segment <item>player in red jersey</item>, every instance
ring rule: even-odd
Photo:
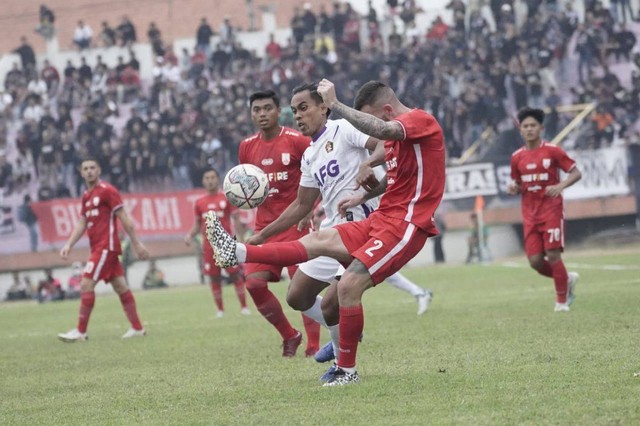
[[[203,219],[208,211],[212,210],[218,216],[226,230],[231,232],[231,222],[232,218],[237,224],[238,214],[238,209],[229,203],[225,196],[220,190],[220,178],[216,169],[209,169],[204,172],[202,183],[208,194],[196,200],[194,205],[195,221],[192,228],[183,239],[188,247],[197,233],[206,231]],[[224,313],[221,279],[221,269],[213,263],[213,252],[210,244],[204,242],[202,251],[203,263],[203,275],[209,278],[209,282],[217,309],[217,318],[223,317]],[[241,269],[237,267],[226,268],[230,279],[234,284],[237,296],[241,306],[241,314],[246,315],[251,314],[246,304],[245,293],[245,285]]]
[[[579,277],[575,272],[568,273],[561,257],[564,246],[564,221],[562,191],[581,179],[581,174],[574,161],[560,148],[541,139],[544,117],[544,111],[527,107],[518,112],[518,119],[521,133],[526,145],[513,153],[511,160],[511,176],[514,182],[507,188],[510,194],[522,194],[522,207],[525,250],[531,267],[541,274],[554,280],[556,295],[556,304],[554,310],[558,312],[568,312],[575,297],[574,288]],[[560,180],[560,170],[569,173],[566,179]]]
[[[81,164],[81,174],[88,188],[82,197],[81,215],[69,239],[60,252],[62,258],[66,260],[71,249],[87,229],[91,253],[90,258],[85,267],[81,283],[80,308],[77,328],[65,333],[58,334],[58,338],[64,342],[87,341],[87,327],[95,301],[95,285],[101,280],[111,284],[119,297],[131,327],[122,337],[128,338],[147,335],[139,319],[134,297],[125,280],[123,268],[118,258],[121,248],[118,234],[116,218],[120,221],[130,238],[133,249],[140,259],[148,259],[149,253],[145,246],[138,240],[131,220],[123,207],[123,203],[120,193],[112,185],[100,180],[101,168],[95,159],[86,159]]]
[[[371,192],[350,197],[339,203],[342,212],[384,192],[378,209],[363,221],[345,223],[310,234],[294,242],[265,244],[261,246],[250,246],[237,243],[226,233],[214,216],[207,215],[207,237],[213,246],[216,262],[224,265],[258,261],[278,265],[296,264],[320,256],[333,257],[348,266],[338,285],[339,317],[339,353],[334,377],[323,386],[337,386],[360,382],[355,366],[358,341],[363,329],[364,318],[361,300],[363,293],[400,269],[422,249],[428,237],[438,234],[433,216],[443,196],[445,184],[445,148],[442,130],[433,116],[422,110],[408,108],[399,101],[392,89],[382,83],[373,81],[362,86],[357,94],[354,108],[349,108],[337,100],[333,83],[323,79],[317,88],[327,107],[337,112],[359,130],[369,135],[385,141],[385,152],[362,164],[356,181]],[[372,168],[383,161],[387,164],[387,177],[379,185]]]
[[[243,164],[252,164],[262,169],[268,175],[270,188],[269,197],[257,209],[255,229],[257,232],[275,220],[296,198],[301,174],[300,167],[303,154],[311,140],[295,130],[280,126],[278,122],[280,108],[278,96],[272,91],[254,92],[249,99],[252,121],[261,131],[242,141],[239,147],[239,162]],[[275,266],[262,262],[245,264],[246,287],[258,310],[279,332],[283,340],[283,357],[294,357],[303,335],[293,327],[287,319],[277,298],[268,288],[268,282],[280,281],[282,266]],[[307,337],[306,356],[313,356],[319,348],[320,325],[303,314],[303,321]],[[308,233],[308,219],[295,226],[270,238],[265,242],[284,242],[296,240]],[[289,276],[293,277],[297,267],[291,265],[288,269]]]

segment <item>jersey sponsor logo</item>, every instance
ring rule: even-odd
[[[290,163],[291,157],[290,158],[290,153],[282,153],[281,159],[284,166],[291,164]]]
[[[327,141],[325,145],[325,149],[327,153],[329,153],[333,151],[333,145],[334,145],[332,141]]]
[[[528,170],[532,170],[536,168],[538,166],[534,163],[530,163],[526,165],[526,169]]]
[[[397,168],[397,157],[394,157],[387,161],[386,162],[386,166],[388,171],[393,169]]]
[[[551,159],[547,158],[545,158],[542,160],[542,164],[545,169],[548,169],[550,167],[551,163]]]
[[[271,158],[266,158],[262,160],[261,163],[264,166],[268,166],[273,164],[274,162],[275,161]]]
[[[319,185],[323,186],[327,177],[335,177],[339,175],[340,171],[338,162],[334,159],[327,164],[322,166],[314,176]]]
[[[267,175],[269,182],[275,182],[288,180],[288,174],[287,170],[282,172],[275,172],[267,173]]]
[[[522,175],[521,178],[522,182],[529,183],[533,182],[537,182],[548,181],[549,179],[549,173],[532,173],[534,174],[530,174]]]

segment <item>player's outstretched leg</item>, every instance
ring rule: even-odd
[[[211,245],[214,252],[214,259],[217,266],[226,267],[238,266],[238,259],[236,253],[236,249],[237,243],[235,239],[228,234],[213,211],[209,211],[206,215],[206,237]]]

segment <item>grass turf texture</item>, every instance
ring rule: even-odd
[[[150,335],[145,338],[124,341],[119,337],[129,327],[116,295],[98,297],[90,323],[88,343],[63,344],[55,336],[75,325],[78,301],[44,304],[26,303],[0,304],[0,424],[256,424],[260,425],[307,424],[389,424],[408,425],[443,424],[640,424],[640,378],[632,374],[640,370],[638,327],[640,323],[638,247],[605,254],[567,252],[566,262],[579,264],[578,297],[570,313],[554,313],[553,283],[531,272],[521,257],[510,268],[498,262],[489,266],[446,266],[404,270],[409,278],[434,290],[435,299],[427,315],[417,318],[413,298],[384,284],[365,294],[365,338],[359,349],[358,367],[362,383],[344,388],[322,388],[317,380],[328,366],[303,357],[304,343],[295,359],[282,359],[278,334],[254,311],[250,317],[241,316],[232,287],[225,287],[226,317],[216,321],[209,287],[197,286],[136,293],[140,313]],[[301,329],[300,314],[287,310],[288,317]],[[271,286],[283,300],[286,283]],[[608,265],[622,265],[632,269],[607,270]],[[323,330],[322,342],[329,338]]]

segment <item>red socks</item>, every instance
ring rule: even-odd
[[[222,287],[220,282],[213,282],[213,280],[210,284],[211,289],[213,294],[215,304],[219,312],[220,311],[224,311],[223,301],[222,296]]]
[[[255,304],[257,309],[267,321],[271,323],[279,332],[283,340],[287,340],[292,338],[297,334],[297,330],[293,328],[287,319],[283,311],[280,303],[267,286],[267,281],[252,278],[248,278],[246,282],[247,289]]]
[[[271,243],[260,246],[249,245],[245,245],[246,249],[246,263],[260,263],[281,266],[287,266],[294,265],[305,262],[309,259],[307,252],[303,244],[298,241]]]
[[[562,259],[552,264],[549,265],[553,272],[553,277],[556,293],[556,299],[557,303],[567,303],[568,283],[568,274]]]
[[[319,350],[320,346],[320,325],[319,323],[303,314],[302,315],[303,322],[307,338],[307,346],[305,352],[307,356],[313,356]]]
[[[124,293],[119,295],[123,308],[128,319],[132,326],[136,330],[142,330],[143,328],[138,316],[137,312],[135,299],[130,289]]]
[[[91,292],[81,292],[80,301],[79,315],[78,320],[78,324],[77,328],[80,333],[86,333],[87,328],[91,313],[95,303],[95,294],[92,290]]]
[[[364,318],[362,305],[348,307],[340,307],[339,338],[339,354],[337,354],[337,366],[345,368],[354,368],[356,364],[356,356],[359,339],[364,327]]]

